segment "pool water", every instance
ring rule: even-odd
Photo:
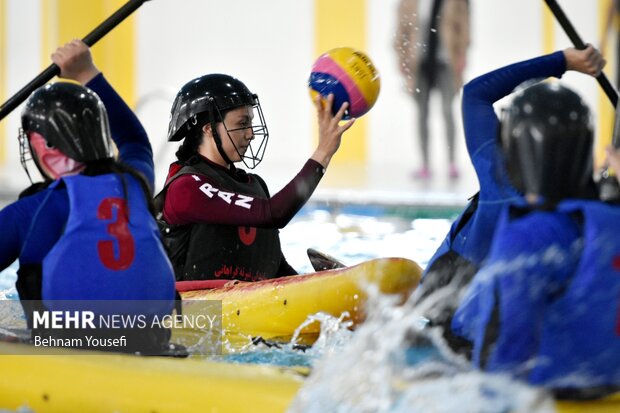
[[[291,406],[289,412],[319,413],[326,412],[413,412],[417,411],[452,412],[553,412],[553,400],[545,393],[514,382],[507,377],[483,374],[472,370],[468,362],[451,354],[437,337],[425,337],[427,345],[412,347],[409,338],[422,333],[423,318],[411,303],[400,305],[394,297],[384,296],[371,289],[368,293],[368,320],[353,332],[345,315],[338,318],[325,314],[312,314],[307,322],[321,322],[321,333],[317,342],[310,348],[296,345],[295,337],[287,344],[273,346],[264,344],[252,345],[228,355],[209,357],[231,363],[253,363],[286,366],[305,366],[313,371]],[[445,209],[349,205],[309,205],[303,208],[294,220],[281,231],[282,249],[288,261],[300,274],[313,271],[306,253],[307,248],[314,248],[333,256],[348,265],[379,257],[404,257],[414,260],[424,268],[448,231],[451,222],[459,212],[459,208]],[[15,289],[16,264],[0,273],[0,297],[18,299]]]
[[[432,208],[400,207],[376,205],[332,205],[323,203],[306,205],[280,233],[283,252],[289,263],[300,273],[314,272],[307,255],[307,249],[312,248],[327,253],[347,265],[353,265],[370,259],[382,257],[403,257],[413,260],[424,268],[448,231],[451,222],[460,212],[458,208]],[[312,315],[308,322],[321,322],[321,337],[310,349],[299,349],[294,342],[279,347],[249,346],[243,350],[221,357],[227,361],[236,362],[283,365],[299,365],[309,367],[327,354],[344,347],[352,335],[345,320],[324,314]]]
[[[289,263],[300,273],[314,272],[306,252],[309,247],[328,254],[348,265],[353,265],[369,259],[381,257],[402,257],[411,259],[424,268],[428,261],[447,233],[451,222],[460,213],[460,207],[435,207],[364,205],[349,205],[322,203],[308,203],[280,233],[283,252]],[[14,288],[16,278],[17,262],[0,273],[0,297],[18,299],[17,294]]]
[[[402,413],[417,412],[460,413],[549,413],[556,412],[552,396],[547,392],[517,382],[506,375],[496,374],[484,374],[473,369],[468,361],[448,350],[436,330],[429,333],[423,327],[425,323],[419,309],[410,302],[400,305],[392,298],[370,291],[367,307],[369,311],[368,319],[352,333],[348,340],[340,345],[329,346],[312,364],[312,372],[289,408],[288,413],[320,413],[327,412],[350,413]]]
[[[376,291],[369,291],[369,318],[353,333],[341,321],[328,317],[322,321],[321,337],[311,350],[297,361],[312,367],[312,373],[289,409],[290,413],[317,413],[330,412],[349,413],[451,412],[467,413],[532,412],[545,413],[555,411],[553,399],[548,393],[516,382],[507,376],[484,374],[472,369],[469,362],[448,350],[438,335],[426,337],[423,328],[425,320],[412,302],[401,306],[393,297],[383,296]],[[350,205],[346,206],[323,205],[305,208],[281,233],[284,253],[291,264],[301,272],[312,272],[305,250],[311,247],[327,253],[349,265],[373,258],[396,256],[412,259],[424,268],[447,233],[451,223],[460,213],[460,208],[429,208]],[[237,360],[254,362],[249,357],[259,361],[268,356],[272,362],[289,358],[292,351],[288,348],[274,350],[280,353],[274,357],[272,349],[264,353],[236,355]],[[411,346],[412,337],[422,337],[427,344]]]
[[[404,257],[414,261],[424,268],[447,233],[453,219],[457,217],[460,211],[459,207],[444,208],[368,205],[339,205],[320,204],[306,206],[281,232],[282,249],[287,260],[300,273],[313,272],[305,250],[312,248],[328,254],[348,265],[353,265],[369,259],[383,257]]]
[[[398,206],[326,204],[310,203],[305,206],[281,232],[282,249],[289,263],[300,273],[314,272],[307,255],[307,249],[312,248],[327,253],[349,266],[377,257],[404,257],[415,261],[424,267],[447,232],[451,221],[458,212],[458,208],[421,208]],[[326,315],[313,315],[313,322],[321,323],[323,334],[319,343],[308,350],[294,344],[275,347],[250,344],[242,349],[221,357],[228,361],[265,364],[310,366],[327,351],[331,351],[346,341],[350,334],[345,321]],[[18,300],[15,286],[17,263],[0,273],[0,298]]]

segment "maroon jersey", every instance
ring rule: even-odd
[[[178,280],[219,279],[259,280],[294,273],[284,259],[281,249],[278,229],[284,227],[307,201],[318,184],[324,172],[324,167],[310,159],[295,178],[271,198],[264,182],[259,176],[234,168],[228,169],[201,158],[198,162],[191,165],[172,164],[164,191],[162,236],[169,247]]]

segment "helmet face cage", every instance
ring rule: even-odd
[[[28,162],[33,161],[34,163],[34,158],[31,151],[27,135],[24,130],[20,126],[18,133],[18,137],[20,157],[20,162],[23,168],[26,173],[31,184],[34,183],[29,172],[28,166]]]
[[[233,163],[226,154],[222,146],[222,138],[217,132],[216,123],[222,123],[228,137],[239,157],[247,168],[253,169],[261,162],[264,154],[269,136],[264,116],[257,95],[252,93],[243,82],[229,75],[215,73],[202,76],[192,80],[184,85],[178,93],[172,105],[168,131],[168,141],[179,141],[193,135],[197,127],[201,127],[206,124],[211,124],[217,149],[224,160],[229,164]],[[228,111],[242,107],[249,107],[253,112],[252,125],[240,128],[236,125],[226,125],[224,118]],[[252,132],[252,138],[243,152],[238,149],[232,134],[237,133],[250,128]]]
[[[218,117],[221,121],[227,133],[228,137],[244,165],[250,169],[254,169],[262,160],[266,149],[269,136],[268,130],[259,100],[257,95],[252,95],[254,104],[248,104],[255,115],[252,121],[252,125],[247,127],[229,129],[224,120],[224,115],[215,101],[214,104]],[[251,128],[253,137],[244,154],[240,152],[231,136],[231,133],[247,130]]]

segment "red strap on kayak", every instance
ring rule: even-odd
[[[192,291],[199,290],[208,289],[221,288],[228,283],[233,282],[235,280],[220,279],[218,280],[204,280],[182,281],[176,281],[176,290],[180,292]]]

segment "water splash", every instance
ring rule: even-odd
[[[18,265],[17,261],[3,271],[0,271],[0,299],[5,300],[18,300],[18,294],[15,288],[15,283],[17,279],[17,273]]]
[[[317,360],[342,348],[351,340],[353,333],[351,329],[353,322],[349,319],[351,315],[347,312],[342,313],[339,318],[326,313],[320,312],[319,313],[311,315],[296,329],[288,346],[292,349],[297,345],[302,330],[309,325],[317,322],[320,323],[320,332],[317,340],[307,351],[308,356],[313,360]]]
[[[320,313],[309,315],[305,321],[296,329],[291,339],[288,343],[271,342],[258,338],[247,337],[247,343],[241,347],[233,346],[229,343],[224,343],[226,355],[219,357],[211,357],[211,359],[237,363],[265,364],[283,366],[291,366],[312,367],[315,361],[345,346],[350,340],[353,334],[351,328],[353,324],[349,319],[350,315],[346,311],[338,318],[326,313]],[[320,323],[320,334],[312,346],[300,344],[302,332],[306,327],[315,323]]]
[[[413,299],[401,306],[394,297],[382,295],[370,288],[368,302],[369,313],[367,321],[362,324],[347,343],[328,353],[315,363],[312,373],[292,404],[288,413],[315,413],[330,412],[345,413],[456,412],[534,412],[545,413],[554,411],[553,399],[545,392],[516,382],[507,376],[483,374],[472,369],[468,361],[450,351],[444,343],[439,329],[425,329],[427,320],[422,316],[424,306],[414,305]]]
[[[515,382],[506,376],[490,376],[475,372],[464,372],[451,376],[442,376],[410,383],[404,392],[400,396],[390,411],[394,413],[417,412],[436,412],[446,413],[450,412],[469,413],[509,413],[555,412],[554,402],[546,393]]]

